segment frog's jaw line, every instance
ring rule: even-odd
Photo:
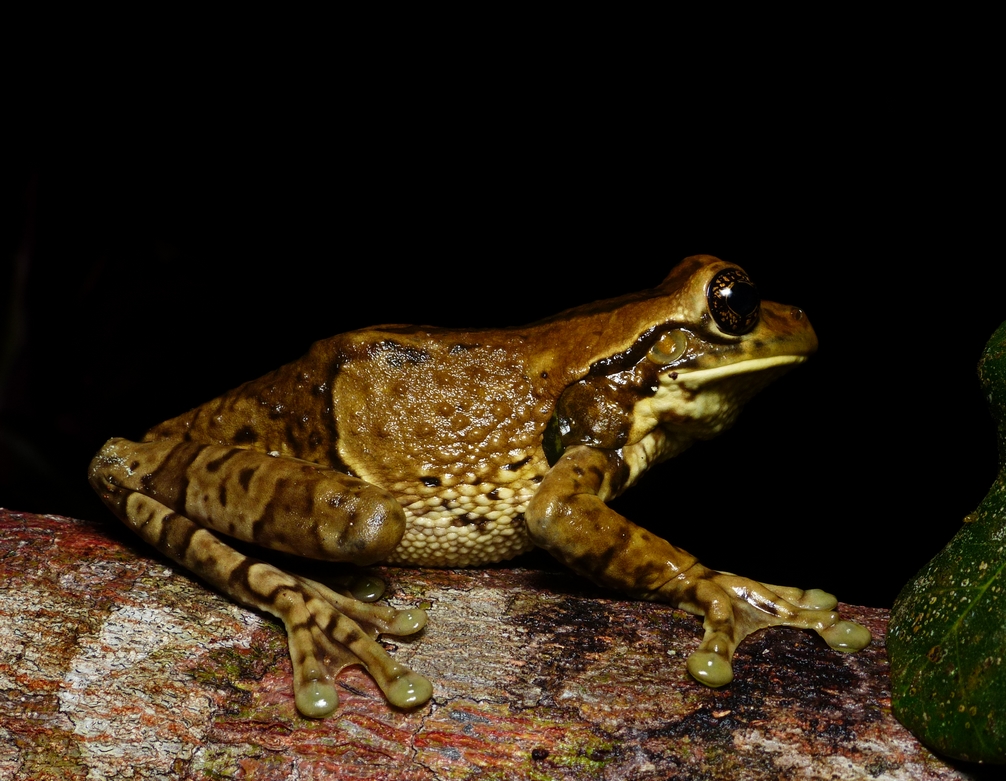
[[[776,367],[799,364],[806,360],[808,356],[800,355],[781,355],[762,358],[758,358],[708,369],[672,371],[662,376],[661,380],[664,385],[679,385],[688,390],[697,390],[709,383],[723,378],[762,371]]]
[[[661,424],[670,422],[689,444],[697,438],[708,439],[731,427],[747,397],[730,386],[730,380],[742,375],[773,370],[785,370],[807,359],[804,355],[782,355],[749,360],[708,369],[671,371],[660,377],[660,383],[655,394],[637,404],[634,410],[634,426],[629,438],[633,442]],[[678,445],[676,452],[683,450],[688,445]],[[764,385],[757,385],[748,391],[756,391]],[[766,383],[772,379],[771,373],[765,378]],[[722,388],[714,387],[721,382]]]

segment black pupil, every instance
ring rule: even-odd
[[[751,284],[743,282],[736,282],[727,290],[723,291],[729,307],[742,318],[749,316],[760,304],[760,299],[756,289]]]

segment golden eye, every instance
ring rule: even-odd
[[[720,270],[713,278],[707,288],[707,300],[710,311],[718,326],[725,332],[732,335],[742,335],[752,330],[758,322],[760,310],[760,295],[746,273],[738,268]]]
[[[667,365],[679,359],[685,354],[688,343],[686,334],[679,329],[663,333],[651,347],[647,355],[648,359],[657,365]]]

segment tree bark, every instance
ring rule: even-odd
[[[417,779],[522,778],[547,779],[963,779],[984,777],[981,767],[949,765],[926,750],[892,717],[884,638],[887,610],[843,606],[843,612],[871,629],[875,641],[860,654],[839,655],[810,633],[787,629],[764,630],[743,644],[735,657],[735,681],[718,691],[691,681],[683,663],[702,635],[698,619],[666,606],[625,600],[556,567],[547,569],[419,570],[376,568],[395,607],[429,603],[429,626],[417,637],[386,642],[393,656],[434,681],[434,701],[410,713],[391,708],[363,670],[348,668],[339,679],[340,708],[322,722],[303,719],[295,711],[285,634],[276,621],[232,604],[148,549],[112,521],[98,523],[0,510],[0,779]]]

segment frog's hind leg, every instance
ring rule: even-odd
[[[92,464],[92,481],[105,503],[142,538],[222,592],[244,604],[271,613],[285,623],[293,667],[295,699],[298,710],[305,716],[320,718],[332,713],[339,703],[334,684],[338,672],[347,665],[359,663],[368,670],[393,705],[405,708],[421,705],[432,696],[431,682],[393,660],[375,639],[378,633],[406,635],[420,631],[426,623],[424,610],[400,610],[359,601],[313,581],[287,573],[270,564],[245,556],[221,540],[217,534],[126,483],[135,478],[108,466],[109,455],[99,455]]]
[[[361,602],[344,596],[316,582],[286,573],[270,564],[245,556],[220,540],[216,535],[141,494],[133,493],[127,499],[130,517],[143,519],[138,530],[147,541],[160,540],[159,548],[220,590],[239,601],[277,616],[286,626],[293,669],[296,707],[303,715],[317,719],[331,714],[339,703],[333,680],[345,666],[358,663],[367,669],[392,704],[404,708],[415,707],[428,701],[433,691],[429,680],[394,661],[374,638],[379,633],[406,635],[420,631],[426,624],[425,610],[402,610]]]

